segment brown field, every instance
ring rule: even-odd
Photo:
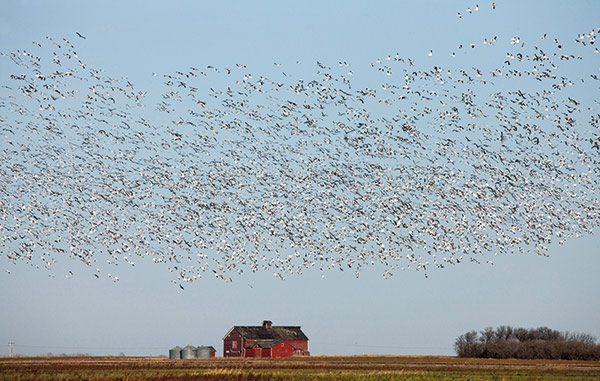
[[[283,359],[226,359],[222,358],[183,360],[170,360],[164,357],[33,357],[0,358],[0,380],[161,380],[165,379],[186,380],[574,380],[600,380],[600,362],[551,360],[469,359],[446,356],[313,356]]]

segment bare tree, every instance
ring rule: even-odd
[[[471,331],[459,336],[454,343],[454,349],[459,357],[512,358],[535,359],[596,360],[600,360],[600,347],[595,336],[583,333],[560,332],[546,327],[540,327],[535,329],[515,328],[508,326],[501,326],[496,329],[488,327],[479,332]]]

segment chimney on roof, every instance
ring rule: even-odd
[[[264,320],[262,324],[263,328],[267,329],[271,329],[272,327],[272,322],[268,320]]]

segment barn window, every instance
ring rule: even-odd
[[[232,349],[237,349],[237,341],[232,341]]]

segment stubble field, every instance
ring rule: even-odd
[[[164,357],[32,357],[0,358],[0,380],[198,380],[474,380],[600,380],[600,362],[548,360],[526,360],[468,359],[445,356],[313,356],[309,357],[282,359],[226,359],[222,358],[183,360],[170,360]]]

